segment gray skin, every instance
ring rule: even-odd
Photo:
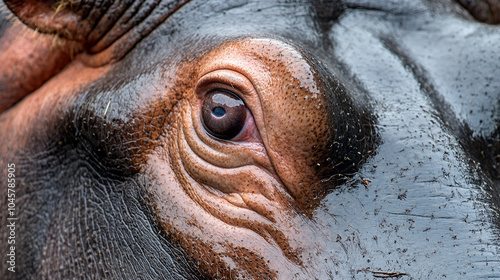
[[[252,37],[273,38],[289,42],[323,64],[354,97],[352,102],[366,103],[372,116],[368,118],[376,133],[365,135],[373,144],[348,180],[329,187],[308,217],[328,241],[318,257],[317,267],[311,267],[309,276],[321,279],[363,279],[396,275],[404,279],[467,279],[500,278],[500,179],[499,175],[500,125],[500,27],[477,22],[457,3],[449,1],[385,1],[353,0],[342,3],[248,1],[192,1],[184,5],[113,63],[110,70],[74,91],[51,110],[32,108],[38,118],[29,119],[22,128],[13,126],[11,120],[23,117],[12,113],[22,100],[0,116],[1,180],[0,196],[6,201],[7,163],[16,164],[16,273],[7,272],[8,232],[6,227],[7,207],[2,202],[0,238],[2,279],[137,279],[214,279],[232,276],[205,275],[195,258],[163,231],[146,194],[155,180],[135,167],[130,159],[148,149],[148,143],[128,134],[125,127],[132,113],[145,108],[156,96],[141,93],[154,91],[164,85],[162,74],[175,63],[202,54],[232,38]],[[0,36],[12,25],[5,20],[7,11],[0,16]],[[132,139],[139,146],[121,151]],[[30,94],[32,98],[51,83],[49,79],[40,89]],[[107,135],[102,124],[117,128]],[[106,122],[97,116],[106,110]]]

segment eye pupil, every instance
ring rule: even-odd
[[[239,134],[244,128],[247,116],[247,109],[243,100],[233,93],[229,91],[221,89],[216,89],[206,94],[202,106],[202,113],[201,115],[204,126],[208,133],[215,137],[226,140],[230,140]]]
[[[225,114],[226,116],[226,111],[221,107],[216,107],[212,110],[212,114],[216,117],[220,117],[219,118],[224,116]]]

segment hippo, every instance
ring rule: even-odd
[[[1,279],[442,279],[500,278],[500,68],[496,66],[500,60],[500,4],[493,1],[454,0],[216,1],[187,0],[127,1],[4,1],[0,6],[0,150],[1,182]]]

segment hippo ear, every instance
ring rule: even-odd
[[[62,38],[73,42],[73,48],[76,44],[85,54],[81,60],[90,66],[100,66],[119,60],[142,39],[179,8],[189,0],[138,1],[130,0],[123,1],[105,0],[98,1],[92,0],[5,0],[6,4],[13,13],[29,26],[43,33],[55,34]]]
[[[38,88],[67,65],[71,61],[71,56],[68,51],[70,48],[58,40],[54,40],[53,36],[35,33],[15,20],[9,20],[10,15],[6,11],[4,4],[0,0],[0,108],[0,114],[12,107],[18,102]]]
[[[91,7],[82,3],[86,1],[76,1],[68,0],[64,1],[56,0],[4,0],[7,6],[20,20],[30,27],[43,33],[56,34],[63,38],[75,41],[84,42],[92,29],[92,27],[100,17],[100,13],[109,8],[111,1],[100,1],[102,9],[96,9],[91,11]]]
[[[491,24],[500,24],[500,1],[496,0],[457,0],[473,17],[479,21]]]

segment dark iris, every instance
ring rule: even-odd
[[[244,126],[246,120],[247,110],[243,100],[231,92],[221,89],[217,89],[208,93],[205,97],[202,107],[202,117],[203,123],[208,132],[214,136],[223,139],[228,140],[233,138],[240,133]]]

